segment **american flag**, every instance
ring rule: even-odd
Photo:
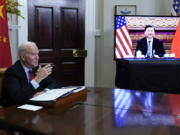
[[[132,43],[131,39],[129,35],[127,24],[124,16],[116,16],[116,27],[115,42],[115,58],[124,58],[131,57],[133,56],[132,51]]]
[[[179,16],[180,14],[180,0],[172,0],[172,7],[171,12],[173,16]]]

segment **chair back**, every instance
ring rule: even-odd
[[[0,68],[0,92],[2,88],[2,85],[4,74],[7,69],[8,68]]]

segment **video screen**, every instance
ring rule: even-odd
[[[171,46],[172,42],[180,17],[170,16],[133,16],[115,15],[114,38],[114,58],[116,59],[129,58],[135,58],[139,57],[141,58],[154,57],[154,56],[158,58],[161,57],[170,57],[170,56],[174,57],[174,54],[171,54]],[[151,26],[146,29],[145,31],[146,26]],[[144,40],[148,38],[148,40]],[[150,38],[153,37],[153,39]],[[150,27],[152,26],[153,28]],[[154,29],[154,34],[153,32]]]

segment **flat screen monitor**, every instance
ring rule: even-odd
[[[115,15],[114,20],[115,23],[114,28],[114,58],[117,59],[121,59],[125,57],[127,58],[131,53],[133,57],[135,54],[135,50],[137,45],[137,41],[142,38],[144,37],[144,29],[146,25],[153,25],[155,28],[155,37],[163,41],[163,46],[166,54],[170,54],[172,40],[174,36],[178,22],[180,18],[180,17],[174,16],[134,16],[136,15],[131,16],[119,15]]]

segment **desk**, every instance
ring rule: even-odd
[[[178,89],[180,89],[180,59],[174,59],[163,58],[159,59],[128,59],[116,60],[116,78],[115,82],[117,87],[122,88],[130,89],[143,90],[151,90],[162,91],[166,92],[170,91],[172,92]]]
[[[180,123],[179,119],[180,111],[180,95],[170,94],[166,94],[150,92],[134,91],[122,89],[98,88],[86,88],[90,91],[87,94],[87,99],[85,102],[81,102],[77,105],[65,110],[61,108],[47,108],[35,112],[19,109],[12,107],[4,109],[4,114],[5,118],[0,118],[0,123],[4,124],[8,124],[10,129],[14,129],[19,130],[32,135],[96,135],[112,135],[116,134],[127,135],[134,134],[145,135],[150,134],[157,135],[161,134],[166,135],[180,135]]]

